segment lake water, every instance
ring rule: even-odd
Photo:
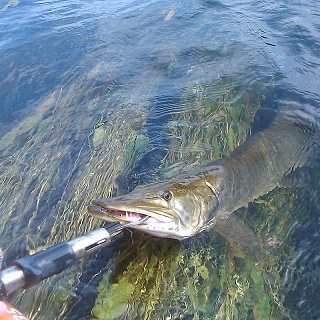
[[[4,251],[6,264],[21,256],[58,242],[68,240],[100,226],[101,222],[89,217],[86,207],[92,199],[109,196],[121,191],[130,191],[138,184],[150,182],[173,174],[180,169],[207,162],[229,152],[246,139],[249,132],[263,130],[278,109],[304,112],[317,121],[320,104],[320,16],[318,1],[188,1],[49,1],[0,0],[0,181],[1,247]],[[276,319],[320,319],[320,273],[319,244],[320,211],[317,156],[308,177],[296,188],[277,189],[250,206],[247,213],[240,213],[257,233],[264,250],[259,258],[234,244],[229,244],[216,234],[206,233],[182,243],[171,240],[160,240],[137,233],[130,235],[67,271],[23,292],[17,292],[9,298],[31,319]]]

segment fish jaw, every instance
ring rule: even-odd
[[[132,204],[128,206],[121,204],[117,205],[114,197],[110,199],[102,199],[94,200],[88,207],[88,211],[90,215],[96,218],[107,221],[112,222],[118,221],[122,224],[133,223],[130,227],[138,230],[158,237],[182,240],[193,235],[192,231],[185,230],[181,232],[179,220],[172,211],[168,207],[156,205],[152,207],[149,202],[145,207],[141,201],[139,206],[135,206]],[[140,223],[138,222],[145,218],[148,218]]]

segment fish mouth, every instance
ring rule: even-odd
[[[170,223],[175,219],[167,214],[160,213],[158,208],[149,208],[147,209],[142,207],[136,208],[121,206],[120,205],[116,206],[98,200],[94,200],[88,207],[88,211],[90,215],[96,218],[107,221],[112,222],[117,221],[121,223],[126,223],[143,221],[147,220],[148,224],[153,223]]]

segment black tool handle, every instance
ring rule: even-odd
[[[41,281],[55,274],[57,274],[70,267],[77,261],[75,254],[71,246],[67,243],[61,243],[48,248],[36,253],[30,256],[28,256],[15,260],[12,265],[18,266],[23,272],[25,276],[25,282],[24,289],[28,288]]]
[[[112,241],[120,238],[123,234],[123,227],[117,222],[102,228],[94,230],[84,235],[69,241],[54,245],[46,249],[44,249],[32,255],[15,260],[9,267],[0,272],[0,296],[5,296],[12,292],[21,288],[26,289],[51,276],[57,274],[70,267],[78,260],[96,251],[112,242]]]

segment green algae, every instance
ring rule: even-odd
[[[143,130],[147,117],[147,103],[136,103],[131,107],[132,101],[105,100],[94,94],[94,84],[79,82],[64,88],[62,97],[57,89],[54,99],[39,103],[38,118],[31,117],[1,140],[0,145],[6,152],[2,160],[5,165],[1,169],[1,206],[9,208],[6,218],[14,227],[9,227],[9,222],[0,227],[3,235],[2,241],[6,243],[13,235],[18,242],[25,241],[24,247],[32,250],[74,237],[100,225],[99,221],[87,217],[86,205],[92,198],[109,196],[115,186],[114,177],[121,173],[128,174],[133,164],[150,150],[150,140]],[[248,213],[238,213],[258,235],[263,249],[259,255],[235,243],[227,242],[214,232],[206,233],[180,243],[173,240],[160,240],[135,232],[123,250],[105,264],[108,269],[98,287],[99,294],[92,312],[94,319],[177,319],[283,319],[290,318],[291,314],[283,305],[285,294],[278,265],[291,255],[290,245],[285,243],[285,236],[296,219],[308,220],[309,211],[296,212],[297,204],[309,196],[308,190],[278,189],[249,206]],[[256,112],[259,108],[265,88],[249,88],[233,87],[231,78],[181,91],[181,112],[175,115],[163,129],[169,137],[166,155],[158,171],[169,177],[180,170],[203,164],[227,154],[246,139]],[[37,319],[40,308],[48,319],[52,319],[66,311],[70,302],[70,295],[79,281],[82,265],[17,296],[18,305],[32,319]],[[40,223],[36,223],[44,209],[39,203],[58,196],[59,200]],[[100,63],[91,69],[87,79],[93,79],[106,65]],[[75,92],[85,92],[93,97],[83,106],[83,95],[76,96]],[[219,86],[228,88],[223,94],[216,96],[213,91],[219,91]],[[62,186],[63,193],[56,195],[54,189],[57,185]],[[20,222],[22,218],[28,221],[27,228]],[[24,147],[20,150],[19,145],[23,136]],[[75,105],[84,107],[75,113]],[[82,145],[77,151],[73,149],[76,144]],[[66,163],[73,165],[64,170]],[[19,216],[20,211],[26,214]]]
[[[148,236],[135,235],[136,239],[129,247],[137,248],[133,256],[125,251],[119,253],[118,260],[122,262],[122,266],[113,278],[109,273],[104,275],[103,283],[107,286],[99,286],[99,293],[95,304],[99,306],[99,311],[94,307],[93,316],[98,319],[108,318],[113,319],[149,319],[150,317],[159,319],[189,317],[193,319],[232,319],[245,317],[254,319],[267,318],[271,315],[287,316],[288,312],[280,303],[275,304],[269,286],[265,285],[265,275],[264,266],[253,252],[234,243],[225,244],[224,240],[214,232],[209,232],[177,244],[175,240],[156,240],[152,237],[146,241],[140,240]],[[164,175],[168,176],[180,169],[206,163],[229,152],[246,139],[255,113],[259,107],[260,98],[239,88],[231,88],[226,94],[214,99],[206,100],[212,90],[220,84],[214,83],[187,91],[182,94],[181,104],[186,111],[173,116],[167,127],[171,138],[169,148],[161,169]],[[111,317],[106,309],[102,307],[104,297],[116,295],[116,301],[127,306],[124,314]],[[114,288],[118,283],[134,285],[134,291],[129,298],[125,293],[120,301],[121,292],[115,293]],[[255,230],[259,229],[259,224],[250,224]],[[129,262],[123,271],[124,262],[127,258]],[[263,226],[266,222],[261,218],[258,222]],[[239,96],[239,99],[233,100],[232,96]],[[176,245],[172,248],[171,243]]]
[[[237,213],[258,236],[261,246],[260,250],[244,247],[232,241],[227,241],[213,231],[203,233],[180,243],[174,240],[160,240],[137,233],[133,233],[133,241],[127,245],[131,249],[121,251],[116,259],[118,265],[113,274],[105,273],[96,301],[99,310],[93,309],[93,319],[285,319],[297,319],[294,313],[284,305],[286,290],[283,280],[283,275],[294,252],[286,237],[297,221],[307,221],[312,213],[313,207],[300,210],[304,199],[317,199],[310,195],[311,190],[305,187],[293,188],[277,188],[248,206],[248,210],[241,210]],[[160,171],[167,177],[179,171],[217,159],[231,151],[246,139],[255,113],[258,109],[264,88],[255,88],[254,93],[230,86],[230,90],[224,95],[206,102],[206,97],[210,96],[210,89],[219,85],[215,83],[184,92],[181,101],[186,111],[174,115],[166,130],[170,131],[171,144]],[[113,296],[123,309],[123,313],[110,316],[108,309],[103,307],[103,298]],[[122,292],[115,290],[118,284],[125,285],[134,290]],[[233,96],[241,97],[234,101]],[[256,92],[261,92],[260,99]]]
[[[173,163],[183,160],[192,163],[195,159],[199,159],[201,164],[209,161],[213,159],[217,159],[228,153],[245,140],[249,131],[256,112],[259,108],[261,99],[263,95],[264,88],[255,88],[256,90],[249,90],[239,87],[233,87],[231,79],[220,79],[219,81],[204,85],[198,84],[196,88],[184,91],[182,99],[182,105],[187,111],[173,117],[172,121],[174,124],[170,126],[171,136],[172,136],[171,143],[177,149],[168,152],[168,159]],[[219,91],[219,87],[222,87],[220,95],[215,98],[209,98],[215,96],[215,90]]]
[[[96,83],[96,78],[105,78],[107,64],[99,63],[91,68],[91,72],[69,82],[70,73],[66,75],[65,85],[59,86],[50,94],[40,100],[33,106],[34,112],[28,114],[23,121],[0,138],[1,163],[0,176],[0,206],[2,210],[2,217],[0,246],[4,248],[8,262],[15,258],[62,241],[66,241],[83,234],[101,225],[101,221],[90,218],[87,212],[87,204],[92,198],[108,196],[115,186],[114,177],[133,163],[132,159],[145,151],[147,147],[143,147],[147,140],[141,132],[148,112],[147,102],[140,97],[148,97],[153,88],[151,84],[136,88],[122,88],[112,83],[104,87]],[[12,300],[29,319],[57,319],[68,309],[77,286],[80,282],[85,261],[78,265],[36,286],[31,290],[16,293]]]
[[[105,132],[103,127],[101,126],[97,128],[94,131],[93,141],[93,145],[96,149],[103,141],[104,136],[105,138]]]
[[[125,301],[128,301],[132,295],[134,291],[134,285],[129,282],[125,278],[121,278],[119,282],[111,286],[110,295],[100,299],[98,304],[95,305],[93,312],[99,318],[101,313],[108,316],[105,316],[111,319],[116,318],[122,315],[126,311],[127,305]],[[103,281],[101,281],[99,285],[98,290],[102,290],[108,285],[107,280],[107,276]]]
[[[132,136],[130,140],[127,144],[125,148],[123,164],[122,171],[123,173],[128,174],[129,171],[133,166],[135,162],[139,161],[147,152],[151,150],[151,145],[150,147],[149,139],[146,135],[142,134],[136,134]]]
[[[87,216],[86,205],[91,198],[110,196],[115,186],[114,178],[120,173],[128,174],[133,165],[150,150],[149,138],[141,129],[145,125],[148,110],[145,103],[136,103],[135,108],[131,108],[132,96],[129,103],[109,100],[104,101],[94,94],[94,84],[78,82],[64,88],[40,102],[37,112],[37,117],[31,116],[19,127],[14,129],[0,141],[6,149],[3,161],[11,165],[5,167],[1,174],[3,195],[1,204],[10,209],[7,214],[7,221],[16,221],[13,232],[18,242],[28,238],[25,247],[32,251],[44,246],[69,239],[98,226],[100,222]],[[244,298],[248,293],[248,278],[229,277],[235,271],[228,259],[232,259],[236,249],[225,248],[223,239],[215,234],[206,234],[181,243],[171,240],[159,240],[135,233],[128,250],[123,250],[115,260],[110,260],[110,269],[115,271],[106,273],[98,288],[99,294],[92,314],[99,319],[128,317],[134,319],[189,316],[193,318],[210,319],[217,314],[234,314],[237,309],[242,314],[248,309],[253,310],[253,304],[247,303]],[[181,109],[163,129],[169,138],[168,152],[159,169],[171,176],[175,171],[166,169],[175,167],[178,171],[216,159],[229,152],[245,139],[260,101],[251,91],[232,87],[231,80],[226,79],[221,82],[203,85],[181,91]],[[30,318],[37,317],[39,307],[49,319],[63,313],[69,307],[69,294],[79,282],[79,270],[75,267],[67,272],[38,286],[33,290],[18,295],[19,306]],[[44,207],[40,207],[39,203],[58,196],[60,200],[48,212],[41,223],[36,223]],[[215,95],[210,93],[227,83],[230,90],[214,99],[208,98]],[[29,213],[27,228],[18,222],[20,218],[18,212]],[[73,105],[82,106],[84,97],[76,92],[91,96],[92,89],[92,98],[75,113]],[[6,242],[12,235],[4,230],[12,230],[4,223],[2,241]],[[93,67],[88,79],[92,79],[104,65],[99,63],[99,67]],[[62,194],[54,195],[56,185],[64,186]],[[72,164],[67,170],[63,168],[66,163]],[[80,144],[80,148],[75,151],[73,146]],[[23,149],[19,147],[23,135]],[[264,306],[265,298],[259,305]],[[258,311],[266,310],[259,306]],[[72,137],[64,141],[65,136]],[[257,296],[265,297],[259,292]],[[47,300],[42,300],[44,294]]]

